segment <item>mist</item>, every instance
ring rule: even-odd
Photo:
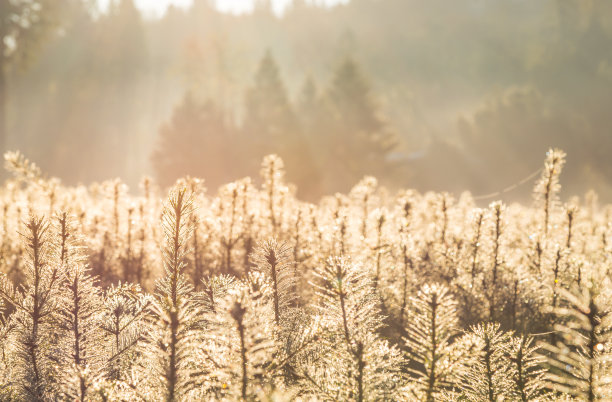
[[[28,41],[11,42],[16,31],[4,30],[5,149],[20,149],[51,175],[61,178],[66,184],[87,183],[121,176],[134,189],[144,175],[153,177],[164,188],[185,174],[204,178],[210,188],[247,175],[256,175],[264,154],[277,153],[286,161],[288,178],[308,200],[348,189],[365,175],[374,175],[391,188],[405,187],[459,193],[467,189],[476,195],[497,193],[536,172],[548,147],[561,147],[568,155],[563,194],[581,194],[593,188],[606,201],[612,198],[610,114],[606,111],[612,92],[612,6],[606,1],[476,1],[356,0],[340,4],[294,0],[278,12],[279,3],[256,1],[252,11],[235,15],[219,2],[199,0],[161,12],[137,8],[132,0],[123,0],[97,4],[75,1],[56,2],[44,31]],[[528,200],[532,189],[528,184],[500,194],[504,200]]]

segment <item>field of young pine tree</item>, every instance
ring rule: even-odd
[[[299,201],[283,178],[283,162],[273,154],[262,161],[261,187],[248,178],[224,185],[215,194],[199,179],[184,177],[167,193],[146,180],[132,193],[118,180],[83,187],[65,187],[56,179],[46,177],[19,153],[6,153],[6,166],[15,175],[0,192],[1,270],[0,399],[8,401],[203,401],[207,400],[460,401],[612,401],[612,304],[610,226],[611,206],[598,205],[595,194],[562,202],[559,198],[560,176],[566,154],[551,149],[535,187],[533,205],[505,205],[499,201],[479,209],[470,193],[455,199],[446,193],[389,192],[367,176],[348,193],[324,198],[316,205]]]

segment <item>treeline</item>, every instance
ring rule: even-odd
[[[406,166],[390,160],[391,152],[397,147],[397,136],[381,116],[368,84],[356,63],[348,58],[335,72],[331,87],[321,94],[311,79],[306,81],[296,105],[291,103],[271,53],[266,53],[254,78],[254,84],[247,90],[243,120],[239,125],[212,100],[200,101],[189,92],[175,110],[171,119],[160,131],[160,138],[153,156],[155,169],[160,185],[170,186],[179,176],[192,175],[208,178],[207,185],[216,188],[229,179],[245,176],[258,169],[261,158],[268,152],[272,151],[282,156],[286,163],[287,174],[298,187],[302,198],[315,199],[319,196],[342,188],[367,174],[375,173],[389,180],[395,178]]]
[[[27,3],[3,13],[8,22],[1,33],[9,47],[1,60],[6,77],[8,149],[24,149],[54,174],[74,183],[121,176],[134,186],[143,172],[155,172],[151,157],[157,146],[161,126],[170,126],[188,91],[196,104],[210,104],[230,132],[240,131],[238,146],[255,137],[255,125],[289,127],[287,143],[315,142],[318,127],[309,127],[307,111],[300,106],[309,81],[315,90],[318,107],[328,110],[335,78],[347,59],[353,60],[371,84],[371,93],[388,131],[396,133],[397,145],[385,159],[406,166],[399,175],[382,173],[381,180],[428,189],[490,193],[509,186],[537,170],[540,155],[551,145],[574,150],[565,188],[570,193],[581,193],[595,186],[607,200],[611,170],[606,150],[610,148],[610,116],[605,107],[610,101],[611,9],[606,0],[460,2],[403,0],[355,0],[329,9],[307,1],[294,1],[282,16],[275,16],[267,2],[260,2],[253,13],[237,16],[220,13],[206,0],[196,0],[189,9],[171,8],[160,18],[145,18],[131,0],[113,1],[103,14],[93,3],[76,1],[38,1],[48,13],[17,12]],[[254,113],[274,119],[286,112],[255,110],[248,94],[258,87],[256,73],[267,50],[275,62],[295,123],[249,122]],[[311,191],[337,191],[350,187],[352,172],[342,177],[344,169],[328,168],[329,181]],[[328,135],[341,121],[343,130],[369,123],[327,112],[319,121]],[[27,30],[24,40],[16,40],[19,22],[39,13],[51,28]],[[304,171],[314,174],[331,157],[318,157],[327,147],[313,146],[315,156],[306,158]],[[233,168],[253,175],[255,153],[234,161]],[[206,173],[206,179],[217,185],[227,179],[202,163],[194,174]],[[260,144],[270,152],[282,152],[270,138],[269,128],[262,128]],[[312,188],[295,172],[287,158],[290,179],[303,184],[304,193]],[[506,197],[530,196],[524,186]],[[347,153],[358,158],[362,154],[353,150]],[[207,138],[209,129],[198,136]]]

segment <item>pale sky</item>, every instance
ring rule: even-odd
[[[188,7],[192,2],[192,0],[134,0],[135,5],[142,10],[144,14],[150,16],[152,15],[159,16],[163,14],[169,4],[172,4],[181,7]],[[216,0],[217,5],[220,10],[228,12],[238,13],[250,11],[253,6],[253,0]],[[291,0],[272,0],[273,5],[276,12],[281,12],[290,1]],[[346,2],[346,0],[314,0],[315,3],[331,5],[342,2]],[[102,8],[106,8],[110,0],[98,0]]]

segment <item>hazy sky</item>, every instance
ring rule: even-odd
[[[186,7],[192,3],[192,0],[134,0],[135,3],[147,16],[152,14],[158,16],[164,12],[169,4],[173,4],[177,6]],[[253,0],[216,0],[219,9],[223,11],[233,12],[237,13],[244,12],[251,10],[253,5]],[[277,12],[281,12],[286,5],[291,1],[289,0],[272,0],[274,7]],[[331,5],[337,3],[348,1],[346,0],[316,0],[313,2]],[[112,0],[99,0],[99,1],[103,8]]]

